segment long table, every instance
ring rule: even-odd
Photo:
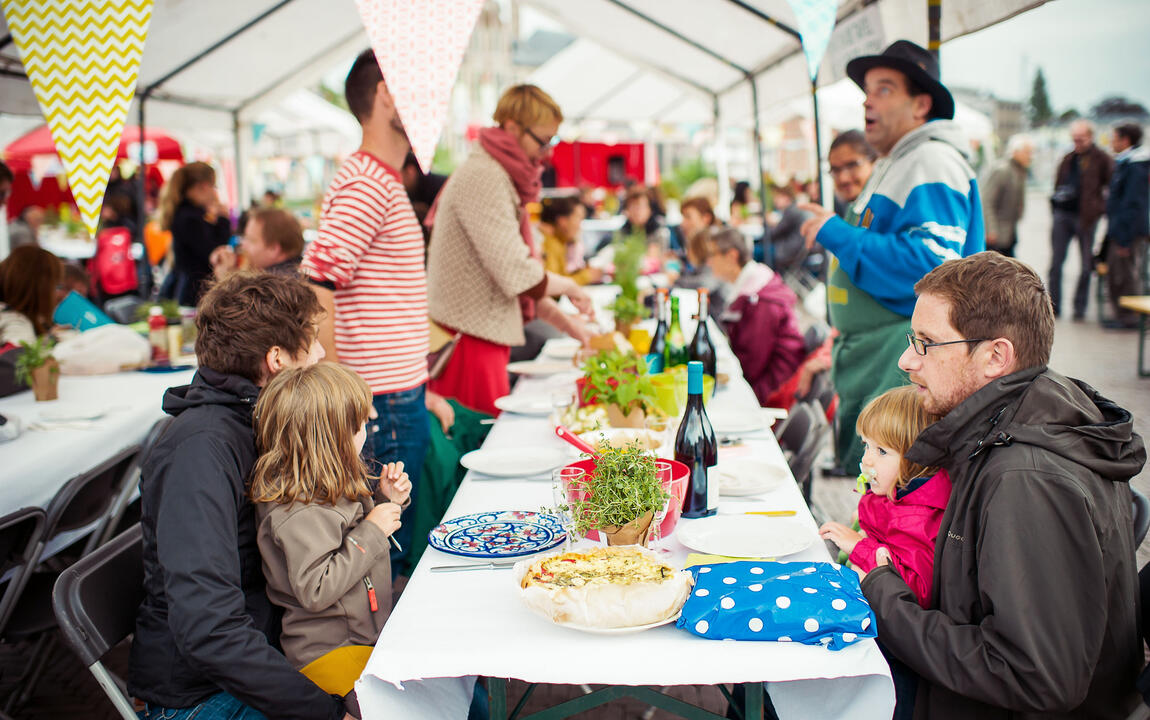
[[[190,383],[194,370],[169,373],[126,372],[109,375],[59,377],[58,401],[36,402],[30,390],[0,399],[0,413],[9,418],[18,418],[25,427],[22,435],[12,441],[0,443],[0,515],[25,507],[46,507],[58,490],[72,478],[98,465],[128,448],[138,445],[155,422],[163,416],[161,401],[166,388]],[[28,429],[30,425],[39,424],[45,413],[61,409],[102,411],[101,417],[65,424],[46,424],[47,429]]]
[[[491,678],[493,717],[505,717],[504,678],[514,678],[534,683],[652,686],[745,683],[763,683],[780,718],[890,718],[895,703],[888,665],[872,639],[836,652],[817,647],[775,642],[718,642],[702,639],[669,625],[629,636],[589,635],[554,625],[528,611],[517,597],[518,589],[507,569],[431,574],[431,566],[463,563],[461,558],[429,549],[419,563],[380,637],[358,687],[365,718],[464,718],[473,675]],[[534,510],[551,503],[550,478],[498,480],[469,472],[445,517],[499,509]],[[824,544],[818,540],[816,525],[795,482],[786,482],[772,491],[751,499],[721,501],[719,513],[740,513],[757,509],[793,509],[813,540],[811,546],[785,560],[831,561]],[[563,447],[547,419],[502,413],[483,447]],[[715,394],[708,412],[714,420],[758,410],[753,394],[735,364],[730,383]],[[741,436],[743,454],[785,466],[778,445],[769,429]],[[570,377],[522,378],[513,392],[543,396],[574,381]],[[681,564],[689,551],[671,536],[663,541],[672,553],[671,562]],[[733,359],[725,345],[720,349],[720,362],[729,368]]]

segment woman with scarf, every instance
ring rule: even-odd
[[[480,412],[499,414],[493,402],[510,391],[506,368],[511,347],[524,344],[524,323],[538,317],[579,340],[589,341],[589,335],[579,319],[564,315],[553,298],[566,295],[582,314],[592,313],[590,300],[573,279],[545,271],[526,210],[527,203],[539,201],[542,168],[563,115],[554,100],[534,85],[517,85],[504,92],[492,117],[499,126],[482,129],[472,154],[452,175],[425,221],[433,227],[428,256],[428,302],[431,319],[459,339],[441,373],[429,383],[430,390]]]

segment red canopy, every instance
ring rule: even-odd
[[[4,160],[13,172],[26,172],[31,170],[31,160],[33,156],[57,154],[48,126],[44,125],[28,133],[9,144],[4,150]],[[144,142],[154,145],[156,151],[154,156],[150,151],[146,151],[148,162],[159,160],[172,160],[183,161],[183,156],[178,142],[161,129],[148,127],[144,132]],[[138,161],[138,147],[133,147],[129,157],[129,146],[138,145],[140,132],[137,126],[127,125],[124,129],[116,158]]]

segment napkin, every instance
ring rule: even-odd
[[[743,560],[690,567],[695,577],[694,589],[684,605],[676,626],[699,636],[711,639],[768,640],[826,646],[831,650],[840,650],[862,639],[876,637],[875,617],[862,593],[856,573],[836,563],[748,561]]]

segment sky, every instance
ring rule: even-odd
[[[1123,95],[1150,107],[1150,0],[1053,0],[1044,5],[976,33],[944,43],[940,57],[944,82],[950,85],[987,89],[1004,99],[1027,100],[1038,67],[1042,67],[1052,106],[1058,113],[1073,107],[1084,113],[1100,99],[1112,95]]]

